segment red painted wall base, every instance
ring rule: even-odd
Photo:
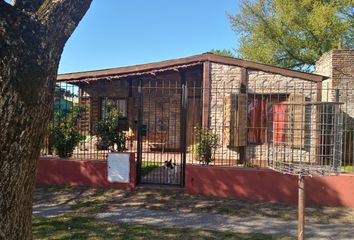
[[[56,158],[40,158],[38,161],[37,170],[36,183],[41,184],[69,185],[99,187],[110,188],[127,188],[131,189],[136,187],[136,165],[134,156],[134,152],[130,156],[130,183],[112,183],[107,180],[107,161],[83,161],[71,160]]]
[[[256,169],[250,169],[210,166],[197,166],[187,165],[186,170],[185,191],[190,194],[199,194],[224,197],[283,203],[288,203],[292,204],[297,203],[297,177],[286,175],[265,169],[260,170]],[[317,177],[306,177],[306,203],[310,204],[330,206],[340,206],[354,208],[354,174],[344,174],[339,176]]]

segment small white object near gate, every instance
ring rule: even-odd
[[[108,156],[108,165],[107,163],[108,169],[108,181],[110,182],[125,183],[129,183],[130,181],[130,154],[128,153],[109,153]]]

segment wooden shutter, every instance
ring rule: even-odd
[[[287,128],[286,139],[289,145],[296,148],[304,148],[305,142],[305,115],[306,108],[304,95],[300,94],[290,94],[288,101],[287,110]]]
[[[224,130],[223,134],[224,138],[223,143],[229,147],[235,147],[246,146],[247,142],[247,94],[229,94],[224,97]]]
[[[232,105],[233,94],[227,94],[224,96],[223,115],[223,122],[224,126],[223,133],[223,144],[227,146],[232,146],[231,136],[232,120],[231,116],[232,112]]]

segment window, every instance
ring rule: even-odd
[[[123,117],[127,117],[127,100],[125,99],[117,99],[107,98],[103,98],[101,102],[101,118],[104,119],[106,114],[105,111],[106,107],[108,106],[116,108],[120,113],[122,118]]]
[[[267,95],[263,95],[249,94],[248,97],[248,129],[247,138],[249,144],[254,144],[258,145],[263,144],[267,142],[267,128],[268,118],[267,114],[270,110],[268,108],[272,106],[272,104],[281,102],[286,100],[286,95],[282,94]]]
[[[290,94],[286,102],[283,102],[273,105],[273,139],[274,143],[279,144],[283,144],[291,146],[293,148],[304,148],[306,139],[305,134],[306,126],[305,122],[310,122],[311,109],[306,108],[305,97],[301,94]]]

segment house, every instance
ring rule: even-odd
[[[81,128],[85,135],[91,135],[97,122],[104,115],[104,103],[108,101],[115,104],[127,122],[128,128],[132,134],[130,148],[136,148],[138,115],[141,108],[142,126],[147,133],[142,138],[143,143],[142,152],[148,154],[166,152],[174,153],[181,152],[182,147],[191,148],[195,142],[194,128],[198,125],[212,129],[219,137],[219,146],[215,155],[216,163],[226,165],[237,165],[246,161],[261,166],[267,163],[269,134],[267,125],[269,108],[272,104],[296,99],[300,101],[314,102],[324,100],[322,84],[327,77],[320,75],[286,69],[239,59],[221,56],[210,53],[206,53],[189,57],[139,65],[102,70],[64,74],[58,75],[57,81],[61,84],[65,83],[79,88],[80,103],[87,106],[87,110],[81,122]],[[185,108],[185,112],[182,104],[183,86],[187,87],[188,95]],[[304,129],[293,130],[298,136],[295,141],[305,142],[297,139],[304,135]],[[301,156],[305,150],[300,147],[292,151]],[[139,101],[139,86],[143,90]],[[184,143],[184,136],[182,132],[186,134]]]
[[[344,114],[343,149],[343,160],[342,164],[345,168],[354,170],[354,50],[346,49],[334,49],[322,55],[323,56],[316,62],[316,73],[326,76],[328,78],[322,82],[322,101],[328,101],[332,102],[337,100],[343,103],[342,109]]]

